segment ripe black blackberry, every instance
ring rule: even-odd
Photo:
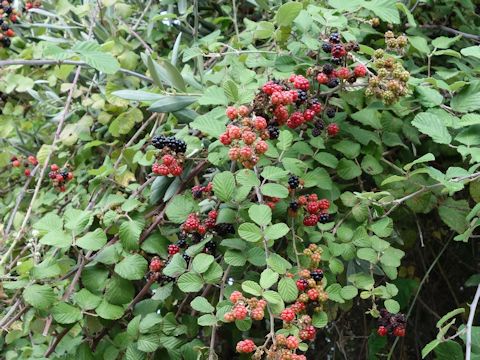
[[[299,105],[307,101],[308,97],[308,93],[306,91],[302,90],[297,90],[298,96],[298,100],[297,98],[296,104]]]
[[[322,72],[327,75],[330,75],[334,70],[334,68],[332,64],[328,63],[326,63],[322,68]]]
[[[8,24],[4,22],[0,27],[2,31],[6,31],[9,30],[9,26]]]
[[[269,127],[268,125],[268,130],[270,139],[277,139],[279,137],[280,131],[278,127],[271,125]]]
[[[216,250],[217,246],[217,245],[214,241],[210,240],[212,241],[208,241],[205,245],[204,252],[208,254],[214,254]]]
[[[321,135],[322,131],[320,128],[314,127],[312,130],[312,135],[313,137],[317,137]]]
[[[64,169],[63,169],[58,173],[66,180],[68,177],[68,171]]]
[[[330,118],[331,118],[335,117],[336,113],[336,112],[335,108],[331,107],[330,107],[326,109],[326,115]]]
[[[182,255],[182,256],[184,260],[188,263],[190,261],[191,257],[189,255],[185,254]]]
[[[203,236],[197,232],[192,234],[192,242],[195,244],[200,242],[203,238]]]
[[[162,149],[165,147],[167,147],[174,151],[178,153],[184,153],[186,150],[187,146],[185,142],[183,140],[177,139],[174,137],[166,137],[162,135],[158,136],[154,136],[152,139],[152,144],[158,149]]]
[[[321,131],[322,130],[324,129],[324,125],[323,121],[320,120],[316,120],[314,123],[314,127]]]
[[[329,38],[329,42],[335,44],[336,44],[340,43],[341,39],[340,38],[340,34],[338,33],[332,33]]]
[[[299,205],[297,201],[292,201],[291,203],[290,201],[289,208],[289,209],[293,211],[297,211],[299,207]]]
[[[322,46],[322,50],[327,53],[330,53],[332,49],[332,47],[330,43],[323,43]]]
[[[290,188],[292,189],[296,189],[299,185],[300,184],[298,176],[293,175],[289,177],[288,182]]]
[[[157,282],[161,284],[167,283],[175,281],[175,278],[165,275],[162,274],[162,275],[158,277]]]
[[[185,248],[187,247],[187,243],[186,239],[182,238],[184,239],[179,239],[176,244],[181,248]]]
[[[235,230],[233,224],[225,223],[222,223],[215,225],[215,230],[218,235],[223,236],[230,234],[235,234]]]
[[[338,86],[339,84],[339,80],[338,78],[334,78],[328,81],[327,85],[329,88],[334,88]]]
[[[340,65],[342,63],[342,59],[340,58],[333,58],[332,57],[331,62],[336,65]]]
[[[323,271],[320,269],[315,269],[310,272],[310,276],[317,282],[322,280],[324,275],[323,276]]]
[[[328,223],[330,220],[330,215],[327,213],[321,213],[319,216],[319,222],[323,224]]]

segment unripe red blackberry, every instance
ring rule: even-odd
[[[286,341],[286,343],[287,347],[291,350],[297,349],[299,345],[299,339],[294,336],[289,336]]]
[[[54,164],[53,163],[50,167],[52,171],[58,171],[59,169],[58,165]]]
[[[291,308],[287,308],[283,310],[281,314],[281,318],[283,321],[288,323],[289,322],[293,321],[295,318],[295,312]]]
[[[228,145],[231,144],[232,140],[229,135],[228,133],[222,133],[219,138],[220,142],[224,145]]]
[[[367,68],[362,64],[358,64],[354,69],[354,73],[356,77],[362,77],[366,76],[367,72]]]
[[[159,257],[154,257],[150,262],[149,266],[149,270],[152,272],[160,272],[163,266],[163,263]]]
[[[406,333],[406,331],[404,327],[402,326],[397,326],[396,328],[395,326],[394,333],[393,331],[394,336],[400,337],[404,337]]]
[[[248,312],[247,308],[243,305],[238,305],[233,309],[233,313],[235,317],[235,319],[240,320],[244,320],[246,317],[248,313]]]
[[[240,353],[250,353],[254,351],[256,347],[253,341],[248,339],[247,340],[241,341],[237,343],[236,347],[236,351]]]
[[[308,287],[308,281],[305,279],[300,279],[296,281],[296,283],[298,290],[303,291]]]
[[[327,132],[329,136],[333,137],[337,135],[339,133],[340,129],[337,123],[332,123],[327,126]]]
[[[315,226],[317,224],[318,220],[318,219],[317,215],[313,214],[310,214],[304,218],[303,223],[306,226]]]
[[[168,254],[172,256],[180,252],[180,248],[176,245],[174,244],[172,244],[168,246]]]
[[[236,119],[238,115],[238,112],[236,108],[232,106],[228,106],[226,110],[226,114],[229,119],[232,120]]]
[[[379,326],[377,330],[377,334],[382,337],[387,335],[388,331],[386,327],[384,326]]]

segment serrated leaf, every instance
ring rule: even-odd
[[[192,266],[193,270],[200,274],[203,273],[208,270],[209,267],[214,261],[215,260],[213,256],[208,254],[203,254],[203,253],[195,256],[193,260]]]
[[[147,270],[147,263],[146,259],[142,256],[138,254],[134,254],[132,255],[128,255],[119,263],[115,266],[114,271],[123,278],[129,280],[138,280],[142,278],[145,274]]]
[[[262,233],[260,228],[256,225],[252,223],[244,223],[240,225],[238,229],[238,233],[242,239],[243,239],[250,242],[256,242],[261,240],[262,238]]]
[[[252,295],[256,296],[260,296],[262,293],[262,289],[260,285],[253,281],[247,280],[242,283],[242,290]]]
[[[107,237],[105,233],[101,228],[97,228],[95,231],[86,233],[84,236],[76,240],[76,245],[84,249],[89,250],[93,250],[95,251],[101,249],[107,242]]]
[[[283,304],[283,301],[281,297],[278,292],[270,290],[266,290],[268,291],[263,292],[262,296],[268,303],[276,305]]]
[[[346,285],[348,286],[345,286],[341,289],[340,294],[344,300],[350,300],[354,298],[358,293],[358,289],[355,287],[350,285]]]
[[[181,254],[175,254],[171,259],[167,266],[163,269],[163,273],[168,276],[173,277],[177,277],[179,276],[186,270],[187,266],[186,262],[183,258]]]
[[[186,292],[197,292],[201,290],[203,286],[203,281],[200,275],[190,272],[182,275],[178,278],[177,283],[178,286],[181,291]]]
[[[111,320],[116,320],[122,317],[124,313],[124,309],[120,306],[115,305],[108,303],[104,298],[100,304],[95,310],[95,311],[101,318]]]
[[[259,204],[253,204],[255,205],[251,205],[248,211],[249,217],[257,224],[261,226],[263,226],[267,225],[271,222],[272,216],[272,212],[271,208],[267,206],[262,204],[258,205]]]
[[[233,173],[226,171],[215,175],[213,179],[213,190],[215,195],[222,201],[227,202],[233,199],[235,191],[235,179]]]
[[[301,3],[297,2],[290,1],[282,5],[278,10],[275,16],[276,23],[280,26],[287,26],[291,25],[302,9],[303,7]]]
[[[51,287],[47,285],[42,285],[34,284],[26,287],[23,292],[23,299],[29,304],[35,308],[39,309],[44,310],[48,309],[53,303],[55,301],[56,297]]]
[[[273,197],[281,198],[282,199],[288,197],[289,191],[288,193],[288,189],[284,186],[279,184],[269,183],[268,183],[261,186],[261,193],[266,196]]]
[[[288,303],[292,302],[296,300],[298,296],[298,289],[295,282],[292,278],[287,277],[283,277],[278,283],[278,291],[283,300],[287,303]]]
[[[190,304],[190,305],[193,309],[203,313],[210,313],[214,311],[215,309],[208,301],[205,297],[197,296]]]
[[[149,353],[149,352],[153,352],[160,347],[161,343],[161,338],[159,334],[143,334],[145,335],[140,335],[140,336],[137,341],[137,344],[138,350]]]
[[[337,166],[337,172],[339,176],[343,179],[347,180],[351,180],[361,175],[362,172],[360,168],[354,161],[343,158],[339,161],[339,162]]]
[[[388,299],[384,301],[384,305],[387,310],[391,313],[395,314],[399,312],[400,310],[400,306],[398,302],[392,299]]]
[[[227,79],[223,84],[223,89],[225,94],[230,101],[234,103],[239,101],[239,92],[238,87],[234,81],[230,79]]]
[[[211,314],[206,314],[201,316],[200,316],[197,321],[198,325],[203,326],[212,326],[216,324],[217,322],[217,317]]]
[[[431,137],[436,143],[445,144],[449,144],[452,140],[451,136],[448,131],[446,126],[440,118],[435,115],[431,113],[424,112],[416,115],[412,123],[419,131]]]
[[[267,289],[274,285],[278,281],[279,275],[279,274],[268,268],[261,273],[260,282],[260,284],[263,289]]]
[[[189,214],[193,212],[195,205],[194,201],[191,198],[184,195],[176,195],[169,203],[166,209],[166,214],[169,220],[173,221],[174,223],[179,224],[183,223],[187,218]]]
[[[268,226],[265,230],[264,234],[267,239],[271,240],[275,240],[280,238],[286,235],[290,230],[290,228],[284,223],[279,223]]]
[[[322,312],[315,312],[312,318],[312,325],[317,328],[321,328],[325,327],[328,323],[328,317],[326,312],[324,311],[320,311]]]
[[[77,42],[72,48],[72,50],[81,56],[79,57],[89,65],[97,70],[106,74],[113,74],[120,69],[120,65],[118,61],[110,54],[102,51],[102,48],[93,40]]]
[[[52,314],[55,321],[61,324],[71,324],[76,322],[82,319],[82,315],[81,310],[65,302],[61,302],[56,305],[52,308]]]
[[[277,147],[280,150],[284,151],[290,148],[292,144],[293,140],[293,136],[290,131],[286,130],[281,130],[278,138]]]

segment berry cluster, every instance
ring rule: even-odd
[[[192,194],[195,199],[200,199],[204,196],[210,196],[213,188],[213,184],[210,182],[205,186],[197,185],[193,187],[192,188]]]
[[[282,334],[278,334],[275,338],[275,343],[267,351],[267,359],[296,360],[306,360],[305,355],[296,354],[297,349],[299,348],[300,344],[298,337],[294,336],[286,336]]]
[[[387,50],[396,52],[400,54],[403,54],[408,43],[408,38],[404,35],[399,35],[397,38],[392,31],[387,31],[385,34],[385,42],[387,46]]]
[[[406,332],[406,319],[405,315],[400,313],[396,314],[392,314],[385,309],[380,309],[380,316],[378,322],[379,326],[377,330],[378,335],[383,336],[389,335],[392,336],[401,337],[405,336]]]
[[[260,299],[260,300],[254,297],[249,299],[244,297],[242,293],[238,291],[234,291],[230,296],[230,300],[234,305],[231,312],[227,312],[224,316],[224,322],[232,322],[236,320],[245,320],[249,316],[253,320],[259,321],[264,319],[265,313],[265,308],[267,304],[266,300]]]
[[[36,167],[34,166],[38,165],[38,161],[36,157],[31,155],[27,157],[26,161],[23,162],[23,164],[25,168],[24,173],[27,177],[31,176],[31,171],[30,166]],[[17,168],[21,167],[22,163],[22,158],[21,157],[13,156],[10,161],[12,167]]]
[[[297,200],[290,203],[288,211],[290,216],[297,216],[299,210],[303,209],[305,214],[303,220],[303,224],[306,226],[314,226],[318,223],[326,223],[330,221],[330,214],[327,212],[331,205],[329,199],[320,199],[319,201],[317,194],[311,194],[307,196],[305,195],[299,196]]]
[[[40,0],[34,0],[33,2],[31,1],[27,1],[25,4],[25,10],[29,10],[33,8],[40,8],[42,4],[42,1]]]
[[[236,351],[240,353],[251,353],[256,350],[256,346],[252,340],[248,339],[241,341],[239,341],[236,346]]]
[[[377,70],[377,75],[370,78],[365,94],[368,96],[374,96],[379,99],[380,99],[386,104],[392,104],[398,101],[401,97],[406,95],[408,90],[407,83],[410,76],[409,72],[405,70],[401,63],[393,57],[386,57],[383,50],[380,49],[375,51],[373,58],[374,60],[374,65]]]
[[[166,176],[170,175],[175,176],[180,176],[183,171],[184,154],[186,150],[187,146],[185,142],[172,136],[173,137],[166,137],[162,135],[153,137],[152,144],[161,151],[157,156],[157,161],[152,166],[152,172],[157,175]]]
[[[232,123],[227,126],[226,132],[220,135],[220,142],[225,145],[230,147],[228,155],[231,160],[241,162],[244,167],[250,169],[254,167],[258,161],[260,155],[265,153],[268,149],[268,145],[265,140],[270,138],[266,119],[260,116],[249,116],[251,110],[246,106],[241,105],[238,109],[231,106],[227,108],[226,113]]]
[[[332,33],[329,37],[327,41],[322,44],[322,50],[327,53],[331,54],[332,58],[331,61],[335,64],[341,64],[345,61],[349,51],[358,51],[360,48],[358,42],[351,41],[346,43],[342,43],[340,33]]]
[[[11,24],[17,23],[19,15],[16,9],[12,7],[13,0],[3,0],[0,4],[0,45],[6,48],[10,47],[11,43],[11,38],[15,36],[15,31],[11,28]]]
[[[52,181],[52,183],[56,189],[62,192],[66,191],[65,183],[72,180],[74,177],[73,173],[66,168],[60,169],[58,165],[54,164],[53,163],[50,167],[49,177]]]

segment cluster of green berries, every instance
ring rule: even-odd
[[[393,51],[402,54],[405,52],[405,49],[408,44],[408,40],[406,36],[404,35],[399,35],[397,38],[392,31],[388,31],[384,34],[385,38],[385,41],[387,48],[388,51]]]
[[[15,168],[20,168],[22,165],[22,160],[23,161],[23,166],[25,167],[24,171],[24,175],[28,177],[31,176],[31,171],[30,166],[34,167],[38,165],[38,161],[36,157],[31,155],[30,154],[25,161],[23,160],[22,159],[22,157],[14,156],[10,159],[11,166]]]
[[[379,99],[380,99],[386,104],[393,104],[398,101],[401,97],[406,95],[408,91],[407,83],[410,76],[409,72],[405,70],[401,63],[393,57],[386,56],[383,50],[380,49],[375,51],[373,56],[374,62],[373,62],[378,75],[370,77],[368,86],[365,92],[367,96],[374,96]]]

